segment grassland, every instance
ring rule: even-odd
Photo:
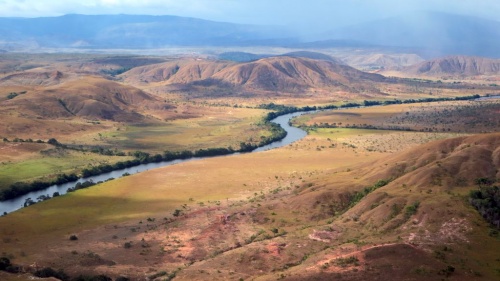
[[[61,148],[54,149],[51,145],[21,142],[12,142],[17,137],[25,139],[31,138],[36,139],[41,137],[46,141],[49,137],[76,148],[82,147],[88,151],[95,147],[127,153],[137,151],[141,151],[153,154],[167,151],[190,151],[218,147],[228,147],[239,148],[240,142],[257,143],[261,140],[261,135],[266,137],[271,134],[262,123],[262,118],[265,114],[265,110],[227,107],[226,106],[210,107],[199,105],[180,105],[178,111],[177,118],[166,121],[151,119],[149,123],[123,123],[107,121],[93,122],[87,122],[83,120],[57,121],[41,120],[38,127],[28,131],[24,130],[19,133],[3,134],[10,141],[0,143],[0,151],[4,157],[0,167],[0,188],[7,188],[10,184],[20,181],[25,182],[50,179],[62,173],[78,173],[89,165],[110,164],[131,159],[131,157],[124,157],[100,155],[95,153],[74,151]],[[12,124],[5,131],[14,131]]]
[[[302,124],[307,127],[313,128],[330,127],[350,127],[405,130],[422,131],[447,132],[474,133],[491,132],[495,132],[500,125],[498,119],[494,117],[500,109],[500,101],[495,99],[484,101],[450,101],[430,103],[400,104],[376,107],[346,109],[331,111],[320,112],[313,115],[307,115],[297,119],[296,124]]]
[[[0,143],[0,148],[4,157],[0,165],[0,189],[5,188],[16,182],[26,181],[29,182],[36,180],[52,180],[59,174],[79,173],[84,168],[88,165],[111,164],[121,161],[132,159],[131,157],[106,156],[88,152],[82,152],[53,147],[53,146],[46,144],[12,143],[5,143]]]
[[[476,187],[476,178],[499,179],[498,149],[500,142],[497,124],[488,118],[497,110],[497,105],[471,108],[472,101],[429,104],[414,104],[337,110],[298,117],[293,124],[306,127],[310,135],[295,143],[270,151],[203,159],[152,170],[104,183],[51,199],[0,217],[0,254],[30,272],[43,267],[61,268],[71,276],[104,274],[111,277],[126,276],[134,280],[249,280],[332,280],[366,280],[368,276],[381,279],[438,280],[496,280],[500,271],[500,238],[467,201],[467,194]],[[144,114],[146,122],[136,123],[77,119],[59,120],[37,119],[37,126],[27,122],[28,117],[9,109],[12,124],[0,126],[4,133],[14,125],[19,129],[7,137],[54,137],[66,144],[102,147],[127,151],[142,150],[153,153],[164,151],[234,146],[243,141],[257,141],[267,132],[257,125],[266,111],[240,107],[272,102],[289,105],[320,105],[359,102],[369,97],[350,93],[308,93],[302,97],[284,93],[271,97],[192,98],[187,94],[169,94],[153,87],[146,89],[174,107],[162,112],[152,108]],[[111,162],[120,158],[58,149],[46,144],[16,143],[0,143],[2,156],[1,177],[11,180],[83,167],[89,163]],[[472,93],[458,88],[432,90],[418,85],[385,84],[383,99],[468,95]],[[472,135],[463,119],[444,133],[441,127],[425,131],[419,130],[431,126],[435,114],[454,120],[462,107],[473,112],[467,122],[484,125],[480,130],[498,132],[490,134]],[[13,275],[0,272],[1,280],[30,280],[30,275]],[[388,126],[383,129],[345,128],[353,125]],[[412,131],[390,130],[394,125],[409,126]]]
[[[216,107],[212,109],[201,108],[201,116],[185,119],[177,119],[166,122],[145,124],[133,124],[121,127],[115,131],[109,131],[94,137],[107,146],[118,147],[126,151],[132,151],[137,150],[151,152],[162,152],[166,150],[172,151],[193,150],[217,147],[230,147],[237,148],[241,142],[255,143],[259,141],[261,136],[269,136],[270,134],[263,126],[259,126],[266,111],[255,109],[245,109],[229,107]],[[191,114],[197,114],[196,108],[192,109]]]
[[[370,259],[371,245],[407,243],[422,245],[446,259],[432,263],[432,256],[415,251],[426,270],[426,278],[438,276],[439,266],[445,269],[449,263],[457,269],[455,276],[470,277],[468,270],[473,270],[487,280],[493,276],[495,265],[473,265],[483,257],[470,254],[470,246],[478,249],[491,261],[495,256],[494,246],[500,242],[481,229],[486,224],[471,225],[463,220],[470,217],[477,219],[477,214],[462,200],[470,187],[466,186],[447,192],[440,186],[418,187],[403,179],[374,192],[352,209],[328,215],[328,202],[343,192],[358,190],[390,175],[401,160],[390,159],[408,148],[438,138],[447,138],[450,134],[348,129],[318,129],[301,141],[279,149],[265,152],[206,159],[153,170],[106,183],[40,203],[0,218],[2,251],[18,263],[26,263],[36,259],[41,265],[65,268],[68,273],[89,272],[118,276],[152,275],[163,270],[170,273],[181,268],[177,273],[179,280],[237,277],[260,274],[266,281],[282,274],[286,277],[301,276],[301,268],[314,268],[314,272],[325,272],[325,264],[329,264],[327,272],[352,272],[353,268],[366,271],[365,259]],[[335,258],[358,255],[361,265],[335,266]],[[381,137],[390,149],[370,150],[371,142]],[[416,216],[405,216],[406,208],[417,201],[422,202]],[[93,265],[85,265],[89,252],[100,257]],[[387,275],[386,262],[378,261],[380,267],[372,270]],[[452,251],[444,250],[440,241],[450,241]],[[72,233],[79,237],[76,243],[67,239]],[[110,261],[117,262],[117,266],[103,266]],[[129,249],[122,247],[127,241],[132,245]],[[461,259],[462,254],[470,258],[470,262]],[[296,264],[286,271],[286,264]],[[429,236],[426,231],[440,235]],[[420,266],[413,263],[411,270]],[[407,146],[399,145],[403,139]]]

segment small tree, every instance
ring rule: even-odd
[[[0,270],[4,270],[11,265],[11,264],[10,260],[6,257],[1,257],[0,260]]]
[[[49,144],[56,146],[60,144],[55,138],[51,138],[46,142]]]

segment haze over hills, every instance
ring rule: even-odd
[[[353,67],[363,70],[395,69],[402,67],[408,66],[424,61],[423,58],[415,54],[394,54],[372,53],[364,55],[365,54],[348,54],[342,57],[342,60],[347,64]]]
[[[176,46],[217,46],[221,47],[236,46],[277,46],[291,48],[319,49],[326,48],[389,48],[396,52],[415,53],[429,57],[458,54],[494,57],[500,57],[498,50],[500,46],[500,22],[468,16],[456,15],[434,12],[421,12],[340,28],[316,36],[312,39],[302,39],[298,31],[278,26],[248,25],[209,21],[200,19],[171,16],[109,15],[84,15],[74,14],[56,17],[34,18],[0,18],[0,49],[14,51],[24,46],[35,50],[39,48],[88,48],[92,49],[105,48],[136,49],[143,48],[162,48]]]
[[[412,75],[453,75],[466,76],[489,75],[496,75],[500,74],[500,59],[492,59],[480,57],[458,56],[450,56],[446,57],[425,61],[409,66],[402,68],[401,72]]]
[[[216,22],[192,18],[172,16],[120,15],[82,15],[74,14],[57,17],[33,18],[0,18],[0,38],[4,43],[13,42],[21,43],[26,42],[35,42],[38,46],[47,47],[79,47],[102,48],[149,48],[169,46],[206,46],[243,45],[262,40],[272,40],[289,37],[289,33],[284,28]]]
[[[435,12],[421,12],[355,25],[348,27],[335,29],[323,35],[334,39],[355,40],[369,43],[380,46],[404,47],[413,49],[424,55],[437,56],[456,54],[495,57],[500,57],[500,22],[473,17]]]

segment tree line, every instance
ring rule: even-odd
[[[80,178],[86,178],[114,171],[132,167],[144,164],[187,159],[197,157],[209,157],[226,155],[238,152],[250,152],[257,148],[279,140],[286,136],[286,131],[277,124],[268,121],[269,117],[265,115],[263,124],[272,134],[266,137],[262,137],[259,143],[253,143],[241,142],[238,148],[227,147],[209,148],[204,148],[193,151],[188,150],[178,151],[165,151],[161,154],[152,154],[141,151],[129,152],[128,155],[135,158],[131,160],[119,161],[113,164],[102,164],[82,169],[79,176],[74,173],[67,174],[63,173],[57,175],[56,179],[43,181],[41,180],[36,180],[32,182],[17,182],[0,191],[0,201],[10,200],[34,191],[38,191],[43,190],[53,185],[58,185],[76,181]],[[50,139],[47,143],[64,148],[68,148],[68,146],[60,143],[54,139]],[[126,154],[120,154],[121,157]]]

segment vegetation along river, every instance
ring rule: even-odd
[[[113,171],[111,172],[89,177],[79,179],[78,181],[70,182],[64,184],[51,186],[43,190],[31,192],[22,196],[13,199],[0,202],[0,214],[12,212],[23,207],[26,201],[30,198],[34,201],[41,196],[48,195],[52,196],[56,191],[61,195],[66,193],[68,188],[72,188],[78,183],[90,181],[94,182],[105,181],[111,178],[121,178],[123,175],[134,174],[152,169],[176,164],[189,161],[193,161],[209,157],[194,157],[189,159],[179,160],[165,161],[157,163],[153,163],[143,164],[136,166]],[[279,116],[270,121],[280,125],[287,133],[285,138],[255,149],[251,152],[258,152],[281,147],[289,144],[301,139],[307,135],[307,133],[301,129],[290,126],[289,121],[294,117],[304,114],[306,112],[296,112]]]

